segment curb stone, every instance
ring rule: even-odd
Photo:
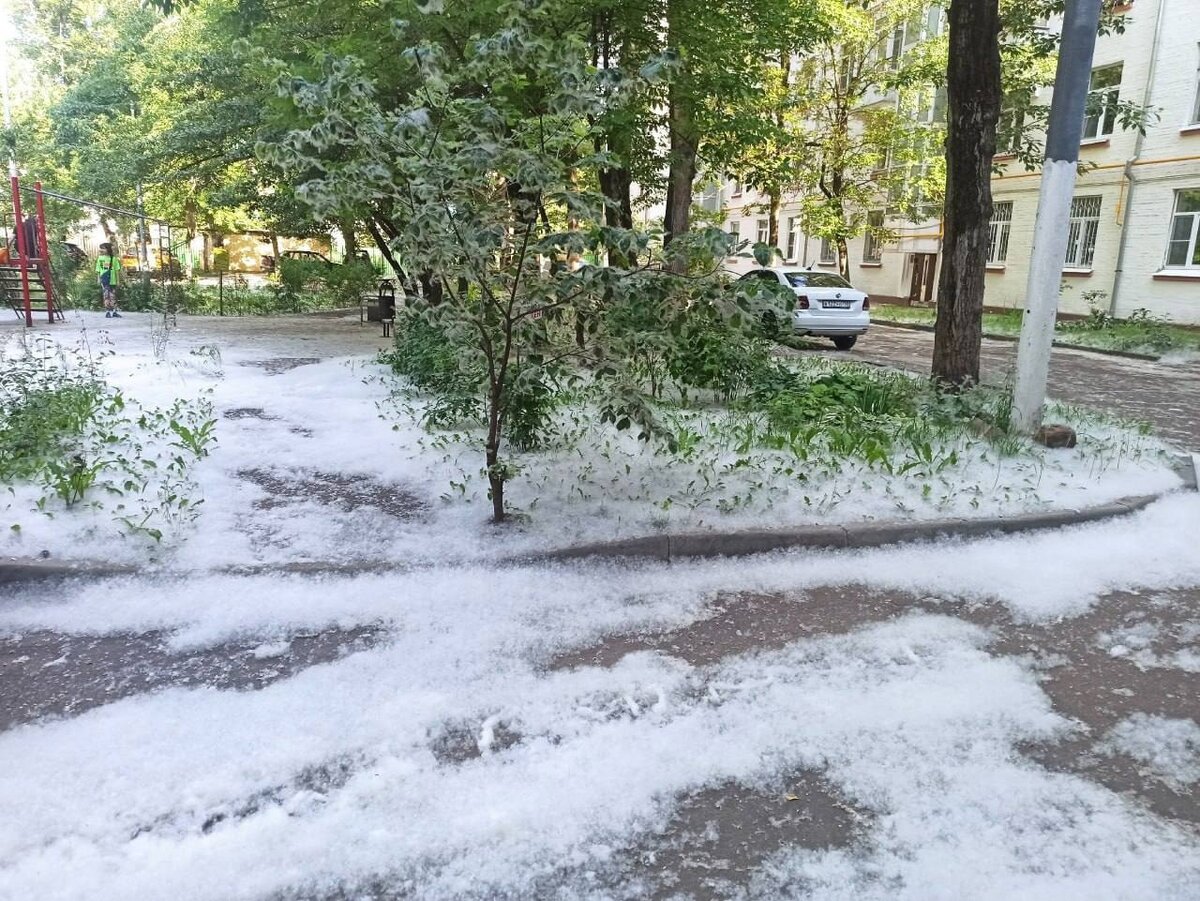
[[[1101,355],[1142,361],[1159,362],[1162,357],[1148,354],[1074,344],[1055,340],[1051,345],[1056,348],[1080,351]],[[933,326],[920,323],[910,323],[872,318],[871,324],[884,327],[926,332],[932,333],[936,330]],[[984,332],[981,336],[985,339],[1015,343],[1020,337],[996,333]]]
[[[1108,520],[1134,514],[1176,491],[1161,494],[1128,497],[1094,507],[1043,512],[1007,517],[929,521],[860,523],[847,526],[813,526],[791,529],[742,531],[726,533],[699,532],[649,536],[576,546],[537,554],[522,555],[496,561],[501,567],[592,558],[661,560],[667,562],[678,559],[746,556],[786,549],[866,549],[946,538],[966,539],[1047,530]],[[81,562],[70,564],[12,558],[0,561],[0,587],[81,579],[100,579],[145,574],[145,567]],[[203,573],[243,576],[266,575],[349,576],[407,571],[423,567],[383,560],[331,562],[307,561],[278,564],[238,564]],[[163,577],[184,577],[195,574],[187,571],[154,570]],[[1200,472],[1200,455],[1193,455],[1194,465]],[[1195,491],[1195,472],[1190,487]]]
[[[40,560],[30,560],[16,559],[0,560],[0,585],[20,583],[58,581],[76,578],[108,578],[136,574],[141,571],[138,566],[88,562],[63,563]]]
[[[891,522],[867,523],[848,526],[816,526],[792,529],[747,531],[728,533],[685,533],[589,544],[526,557],[513,562],[561,561],[592,557],[619,558],[635,557],[668,561],[696,557],[735,557],[793,548],[826,549],[871,548],[943,538],[975,538],[990,535],[1046,530],[1095,522],[1129,515],[1141,511],[1167,494],[1129,497],[1095,507],[979,519],[955,519],[925,522]]]

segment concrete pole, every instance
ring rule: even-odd
[[[1021,431],[1032,432],[1041,424],[1062,272],[1067,250],[1071,203],[1074,191],[1095,42],[1099,26],[1102,0],[1067,0],[1052,100],[1025,307],[1019,344],[1014,401],[1014,423]]]

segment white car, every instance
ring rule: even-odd
[[[796,297],[793,313],[793,329],[796,334],[831,338],[838,350],[848,350],[854,346],[858,336],[867,332],[870,322],[870,298],[836,274],[789,267],[752,269],[741,277],[738,281],[761,280],[775,283],[790,289]]]

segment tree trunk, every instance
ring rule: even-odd
[[[489,486],[493,512],[492,519],[494,523],[501,523],[505,520],[504,491],[505,484],[503,479],[499,477],[497,468],[498,458],[498,445],[492,443],[490,437],[486,447],[486,457]]]
[[[632,229],[633,223],[631,197],[632,173],[625,165],[621,166],[601,169],[598,174],[600,190],[606,202],[605,209],[605,221],[608,226],[621,229]],[[616,251],[609,250],[609,264],[615,267],[628,268],[633,261]],[[610,136],[609,145],[610,149],[615,145]]]
[[[1000,32],[998,0],[952,0],[949,10],[949,61],[947,71],[948,110],[946,148],[947,171],[942,269],[939,282],[932,375],[935,380],[954,387],[976,383],[979,377],[986,266],[992,208],[991,171],[1001,99]]]
[[[847,239],[844,235],[839,235],[835,242],[838,269],[842,278],[848,281],[850,277],[849,270],[849,259]]]
[[[189,242],[195,238],[197,227],[197,205],[194,199],[189,198],[185,203],[185,225]]]
[[[772,185],[767,192],[769,201],[768,214],[768,242],[783,258],[784,252],[779,239],[779,219],[782,191],[778,185]],[[779,73],[781,90],[786,96],[791,82],[791,52],[785,47],[779,51]],[[782,106],[776,109],[775,124],[780,134],[783,134],[785,123],[785,114]],[[774,256],[770,262],[774,263]]]
[[[687,73],[679,73],[668,86],[669,165],[664,226],[664,245],[676,237],[687,233],[690,227],[690,215],[700,139],[694,113],[693,102],[686,89]],[[667,44],[677,51],[678,34],[689,11],[681,0],[667,0]],[[682,271],[687,265],[680,259],[671,265],[673,270]]]
[[[498,524],[505,520],[504,494],[505,482],[499,470],[499,451],[502,429],[502,393],[504,376],[506,367],[502,367],[498,377],[494,379],[489,391],[489,429],[485,449],[485,454],[493,514],[493,522]]]
[[[670,151],[664,227],[664,243],[669,243],[673,238],[687,233],[690,227],[690,214],[693,197],[693,186],[697,171],[697,157],[698,141],[690,101],[679,96],[680,92],[672,85],[669,94],[669,105]],[[681,270],[685,263],[678,261],[673,268]]]
[[[356,256],[358,248],[357,237],[357,221],[352,217],[347,217],[339,220],[339,231],[341,232],[344,244],[344,262],[350,262],[354,260]]]
[[[375,244],[396,275],[405,285],[407,291],[408,276],[401,268],[387,240],[382,233],[374,217],[369,216],[366,220],[366,226]]]
[[[633,225],[631,195],[632,175],[628,167],[623,166],[601,169],[599,173],[600,187],[602,194],[608,202],[605,212],[605,223],[611,227],[631,229]]]
[[[782,256],[779,237],[779,217],[781,202],[781,192],[776,188],[772,188],[768,193],[768,243],[772,249],[772,258],[767,265],[773,264],[776,255]]]
[[[599,169],[598,176],[600,191],[605,200],[604,221],[611,228],[632,229],[633,223],[631,197],[632,175],[629,167],[632,154],[632,142],[631,125],[617,121],[608,126],[602,135],[596,138],[595,145],[597,152],[607,150],[618,158],[616,165]],[[607,71],[613,66],[613,10],[602,10],[593,15],[592,39],[592,65]],[[632,262],[616,251],[609,251],[609,264],[619,268],[628,267]]]
[[[278,233],[272,230],[269,234],[269,238],[274,262],[276,267],[278,268],[281,257],[281,251]]]

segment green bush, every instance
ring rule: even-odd
[[[465,422],[483,424],[486,406],[484,392],[487,381],[482,365],[471,363],[475,358],[470,344],[440,322],[436,308],[409,308],[397,311],[395,347],[381,355],[381,360],[409,381],[415,388],[432,396],[423,419],[428,427],[453,427]],[[553,413],[561,404],[562,396],[555,379],[560,367],[547,367],[536,358],[512,364],[506,374],[506,401],[503,409],[508,435],[514,446],[522,450],[532,450],[544,444],[550,430]]]
[[[72,441],[80,436],[94,416],[101,402],[103,393],[98,384],[87,378],[66,377],[61,383],[40,385],[24,391],[10,393],[6,384],[0,399],[0,483],[33,478],[50,462],[73,454]]]
[[[769,404],[779,425],[784,426],[794,423],[820,419],[834,412],[838,414],[859,417],[908,417],[915,414],[917,407],[916,398],[920,385],[911,379],[879,378],[864,371],[852,370],[838,370],[806,383],[782,391],[770,400]]]
[[[379,280],[374,268],[367,262],[362,260],[355,260],[342,265],[327,268],[323,276],[324,286],[334,306],[341,308],[354,308],[358,307],[364,294],[375,291]]]
[[[533,450],[545,444],[551,430],[553,414],[562,402],[562,394],[552,382],[555,371],[540,365],[523,365],[519,364],[506,372],[507,395],[505,410],[509,440],[520,450]]]
[[[1069,322],[1059,323],[1057,330],[1067,336],[1077,336],[1082,339],[1079,343],[1093,343],[1099,346],[1117,350],[1149,349],[1163,353],[1186,345],[1179,330],[1174,328],[1164,319],[1153,314],[1146,308],[1135,309],[1126,319],[1119,319],[1110,315],[1104,310],[1094,306],[1086,319]]]
[[[280,307],[293,312],[301,312],[307,299],[317,295],[325,285],[325,275],[326,265],[316,261],[283,258],[278,261],[276,268],[277,283],[275,293]]]
[[[729,400],[748,390],[753,384],[753,377],[764,369],[768,356],[768,347],[763,341],[746,334],[721,318],[714,309],[699,308],[682,323],[677,339],[668,350],[667,368],[672,378],[680,385],[714,391],[725,400]]]

